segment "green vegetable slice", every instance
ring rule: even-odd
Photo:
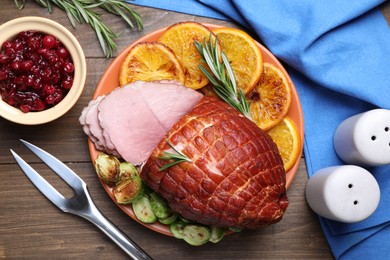
[[[169,228],[174,237],[179,239],[183,239],[183,235],[184,229],[186,225],[187,224],[179,220],[171,224]]]
[[[192,222],[192,221],[189,220],[185,218],[180,215],[179,216],[180,220],[185,223],[188,224]]]
[[[243,228],[233,227],[229,227],[229,231],[230,230],[236,233],[240,232],[244,229]]]
[[[164,218],[159,218],[159,222],[166,225],[169,225],[176,221],[178,218],[178,214],[174,212],[172,212],[168,217]]]
[[[211,236],[211,232],[210,229],[204,226],[195,225],[191,224],[189,224],[184,227],[183,234],[183,239],[188,243],[191,245],[195,246],[199,246],[204,244],[208,242]]]
[[[167,201],[155,192],[152,192],[150,195],[150,201],[152,209],[154,213],[157,217],[162,219],[165,218],[166,218],[171,215],[172,212],[169,206],[168,205]]]
[[[226,229],[221,227],[212,226],[210,227],[211,235],[209,241],[213,243],[217,243],[223,239],[224,235],[225,235]]]
[[[147,196],[143,196],[133,202],[132,205],[133,211],[139,221],[146,223],[154,223],[157,219],[156,215],[153,212],[149,198]]]

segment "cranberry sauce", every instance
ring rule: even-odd
[[[74,65],[70,54],[64,45],[57,39],[54,36],[37,31],[30,31],[19,32],[15,39],[4,42],[1,47],[0,56],[0,95],[4,101],[26,113],[32,111],[41,111],[51,107],[59,103],[66,95],[73,84],[74,72]]]

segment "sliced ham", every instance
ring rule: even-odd
[[[85,114],[85,125],[89,130],[89,134],[90,138],[94,141],[95,144],[98,149],[103,149],[105,148],[105,144],[104,139],[102,134],[102,130],[99,124],[98,119],[98,112],[97,107],[102,99],[104,98],[104,96],[100,96],[92,101],[88,106],[88,108]]]
[[[263,131],[252,122],[225,103],[214,98],[204,97],[193,110],[179,120],[159,143],[141,170],[141,176],[148,186],[152,188],[166,199],[172,209],[186,218],[205,224],[225,227],[256,228],[279,221],[288,205],[286,194],[286,177],[281,157],[275,144],[267,133]],[[173,152],[166,140],[170,141],[177,149],[182,151],[191,161],[181,163],[171,167],[164,171],[158,169],[170,162],[160,158],[164,151]]]
[[[148,157],[153,149],[162,137],[164,136],[165,132],[157,119],[144,101],[137,88],[130,86],[126,86],[113,91],[101,101],[98,107],[99,114],[98,115],[100,125],[103,130],[103,136],[111,142],[123,159],[137,165],[145,161]]]
[[[140,93],[142,97],[149,107],[165,131],[169,131],[172,127],[180,118],[194,107],[200,100],[202,96],[201,94],[187,87],[183,87],[180,83],[173,81],[159,81],[160,88],[156,89],[155,84],[140,82],[135,83],[136,86],[143,89]]]
[[[176,122],[199,102],[203,95],[176,82],[171,81],[153,82],[142,82],[140,81],[114,90],[109,94],[104,97],[99,97],[100,101],[91,102],[85,112],[83,111],[79,122],[84,125],[84,130],[95,144],[96,149],[117,155],[127,161],[137,165],[141,164],[146,161],[150,154],[161,139],[172,126]]]

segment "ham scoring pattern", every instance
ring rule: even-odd
[[[168,200],[170,206],[184,217],[208,225],[243,228],[256,228],[280,221],[288,205],[286,193],[286,176],[283,167],[283,163],[276,146],[268,134],[263,131],[252,122],[225,103],[214,98],[203,97],[199,103],[177,123],[172,128],[154,150],[142,169],[141,176],[148,185]],[[192,161],[178,164],[164,171],[158,169],[168,162],[158,158],[165,151],[172,151],[165,139],[166,137],[175,147],[183,152]]]

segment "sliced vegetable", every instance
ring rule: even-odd
[[[178,214],[174,212],[172,212],[168,217],[164,218],[159,218],[159,222],[166,225],[169,225],[176,221],[178,218]]]
[[[242,228],[234,227],[229,227],[229,231],[230,230],[237,233],[237,232],[241,232],[243,229]]]
[[[217,243],[222,240],[226,232],[226,229],[221,227],[212,226],[210,227],[211,235],[209,241],[213,243]]]
[[[196,225],[192,224],[189,224],[184,227],[183,232],[183,239],[188,243],[191,245],[195,246],[199,246],[204,244],[208,242],[211,236],[211,232],[210,229],[205,226]]]
[[[153,212],[149,198],[147,196],[143,196],[138,199],[134,201],[133,200],[132,206],[135,216],[136,214],[137,219],[145,223],[154,223],[157,219],[156,215]]]
[[[179,216],[180,220],[185,223],[188,224],[192,222],[192,221],[189,220],[185,218],[180,215]]]
[[[152,192],[150,195],[150,201],[152,209],[155,215],[159,218],[167,218],[171,213],[172,212],[169,206],[168,205],[167,201],[155,192]]]
[[[124,179],[117,183],[114,189],[113,188],[113,193],[117,203],[122,204],[128,204],[133,202],[138,199],[144,195],[144,186],[143,182],[140,177],[135,175],[127,179]]]
[[[183,222],[179,220],[171,224],[169,228],[174,237],[179,239],[183,239],[184,234],[183,234],[186,223]]]
[[[120,169],[120,161],[114,156],[102,153],[95,160],[95,169],[97,173],[99,178],[106,183],[110,185],[114,184],[118,181],[119,177]]]

